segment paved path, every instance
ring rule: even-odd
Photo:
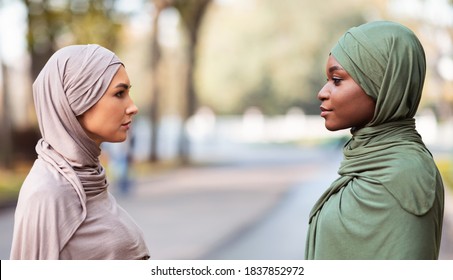
[[[321,195],[325,187],[329,186],[333,179],[328,176],[323,176],[323,171],[319,169],[291,187],[274,207],[260,219],[252,223],[232,238],[213,250],[203,257],[205,259],[255,259],[260,260],[272,259],[277,260],[304,259],[304,255],[306,235],[308,228],[308,214],[317,198]]]
[[[9,254],[11,246],[12,235],[14,219],[14,209],[3,209],[1,210],[0,211],[0,259],[4,260],[5,259],[9,259]]]
[[[328,185],[320,186],[318,178],[323,178],[322,171],[335,174],[335,170],[325,170],[327,165],[338,167],[337,154],[332,156],[330,151],[282,149],[266,150],[242,151],[240,160],[231,158],[213,165],[185,168],[140,181],[133,198],[118,200],[122,204],[144,229],[153,259],[254,259],[258,258],[271,259],[303,259],[303,254],[308,213],[314,202]],[[276,222],[281,229],[271,229]],[[325,162],[334,159],[330,164]],[[149,211],[143,212],[144,207]]]

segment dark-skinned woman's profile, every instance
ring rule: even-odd
[[[425,53],[421,44],[413,32],[401,24],[385,21],[368,23],[349,29],[332,49],[326,65],[327,82],[318,94],[321,112],[327,129],[333,131],[350,128],[352,136],[343,148],[344,157],[338,172],[339,176],[317,201],[310,214],[305,254],[306,259],[437,259],[439,254],[444,206],[444,192],[442,180],[433,158],[416,129],[415,115],[421,98],[426,69]]]

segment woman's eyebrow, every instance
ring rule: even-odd
[[[330,67],[328,71],[330,72],[328,73],[331,73],[338,70],[344,70],[343,68],[337,65],[333,65],[335,66]]]
[[[116,85],[115,88],[122,88],[126,89],[126,90],[131,88],[132,86],[133,85],[129,85],[125,83],[120,83]]]

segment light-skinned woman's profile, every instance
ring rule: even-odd
[[[338,172],[339,176],[318,200],[310,213],[305,255],[306,259],[437,259],[439,254],[444,206],[444,192],[442,180],[431,154],[416,131],[415,115],[421,98],[426,69],[425,53],[421,44],[413,32],[401,24],[385,21],[376,21],[351,28],[339,40],[329,54],[326,67],[327,82],[317,95],[321,103],[321,113],[327,129],[333,131],[350,128],[353,137],[343,147],[344,157]]]
[[[21,189],[15,215],[15,222],[11,255],[11,259],[77,259],[81,260],[96,259],[149,259],[149,253],[141,230],[127,213],[117,203],[109,191],[105,171],[99,160],[101,142],[120,142],[126,139],[133,117],[138,111],[129,94],[131,84],[123,64],[114,53],[98,45],[73,45],[61,49],[54,54],[43,68],[33,84],[33,94],[38,121],[42,137],[35,146],[38,156]]]

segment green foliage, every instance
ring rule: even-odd
[[[247,92],[240,105],[239,104],[239,109],[244,112],[247,108],[255,106],[259,108],[264,111],[268,112],[269,114],[276,113],[276,109],[279,107],[278,104],[280,101],[274,94],[275,91],[272,84],[272,80],[266,75],[265,75],[259,85],[254,89],[249,92]]]
[[[436,163],[440,172],[445,186],[451,188],[449,189],[453,190],[453,158],[450,158],[447,157],[436,160]]]
[[[172,0],[171,2],[173,7],[175,7],[179,12],[182,20],[184,24],[190,35],[190,36],[195,37],[197,34],[199,25],[203,18],[206,9],[211,0],[193,0],[189,1],[185,0]]]
[[[287,0],[283,1],[262,0],[242,2],[238,0],[236,6],[213,6],[204,23],[201,44],[198,51],[197,86],[201,103],[213,107],[216,112],[228,114],[235,113],[242,113],[245,106],[252,105],[257,106],[266,114],[285,113],[290,107],[299,106],[309,113],[319,109],[315,96],[325,81],[324,67],[330,49],[342,33],[350,27],[364,22],[363,15],[363,5],[353,0],[340,2],[331,0],[316,1]],[[268,85],[263,84],[264,80]]]
[[[104,46],[108,48],[115,48],[117,40],[117,36],[121,26],[121,16],[114,9],[115,0],[77,0],[73,1],[65,0],[23,0],[28,10],[28,44],[31,52],[45,55],[49,50],[53,51],[61,46],[71,44],[77,44],[96,43]]]
[[[0,181],[0,205],[3,205],[13,203],[16,201],[22,184],[26,176],[25,171],[21,169],[19,170],[5,170],[0,168],[0,178],[2,178]]]
[[[115,48],[117,43],[119,31],[121,30],[121,19],[122,15],[113,10],[112,1],[105,1],[98,0],[94,1],[89,1],[87,9],[76,12],[74,11],[71,15],[71,21],[68,29],[71,30],[75,39],[75,43],[97,43],[111,49]]]

